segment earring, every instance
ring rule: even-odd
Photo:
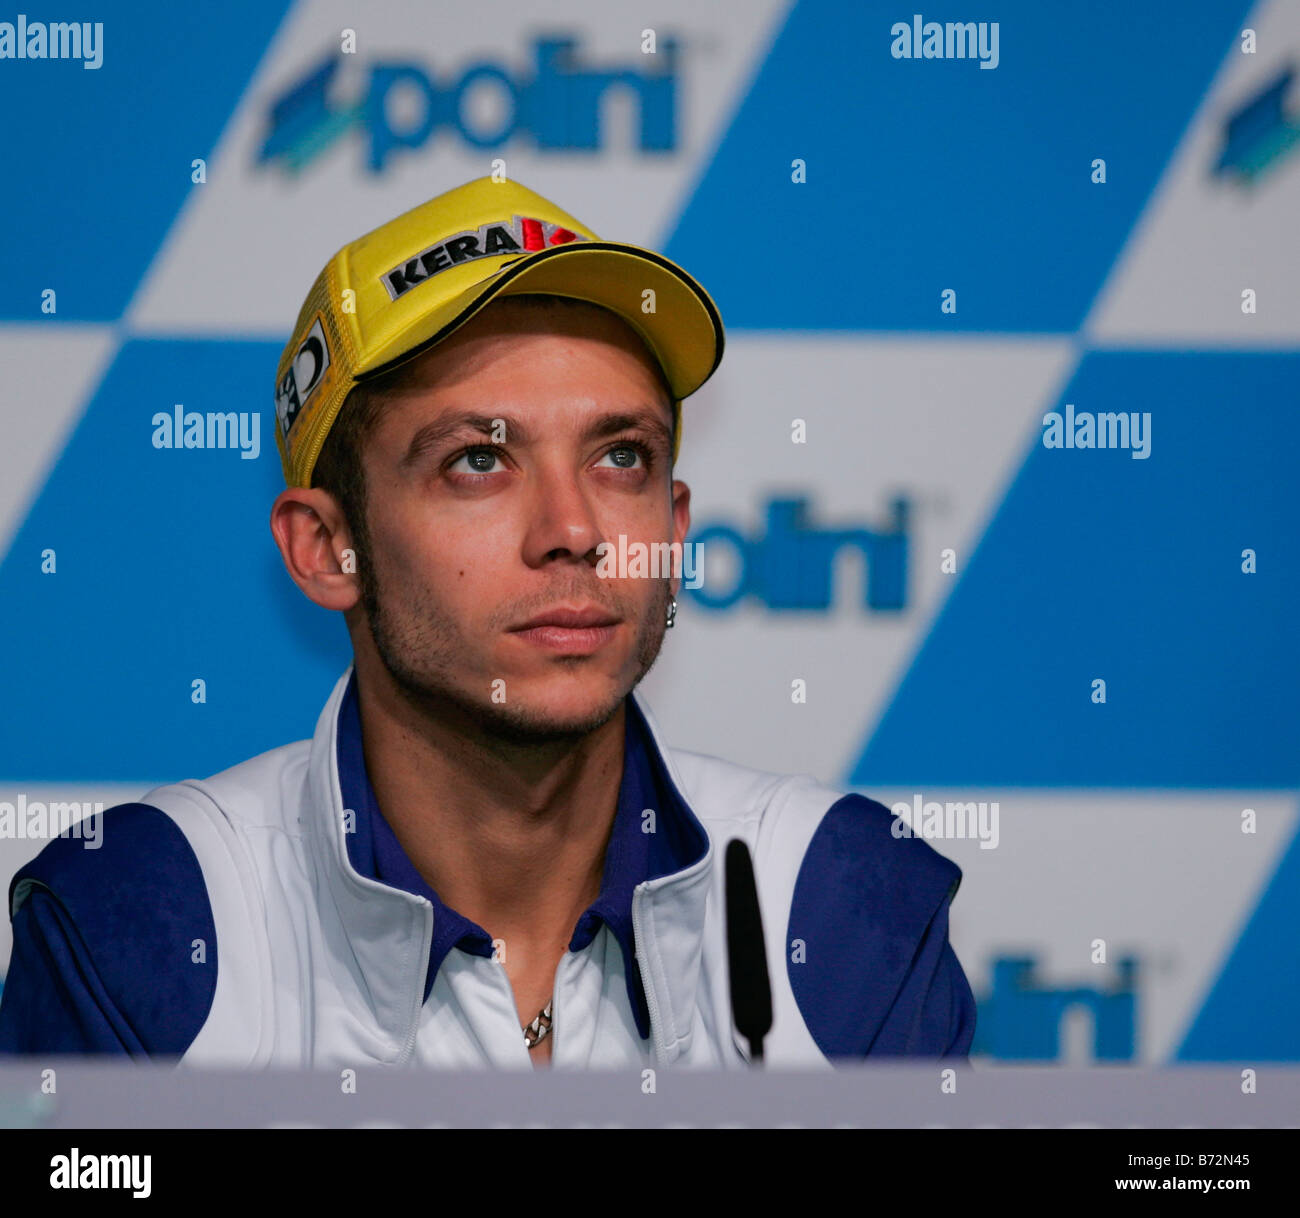
[[[667,611],[666,628],[672,628],[675,623],[675,619],[677,611],[677,602],[674,596]]]

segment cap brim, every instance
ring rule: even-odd
[[[517,257],[485,277],[481,284],[419,317],[418,321],[370,353],[354,375],[360,383],[381,376],[442,341],[497,297],[527,293],[555,294],[587,301],[613,310],[638,332],[660,364],[677,401],[694,394],[710,377],[723,357],[724,333],[719,311],[699,283],[673,263],[650,250],[621,243],[582,241]]]

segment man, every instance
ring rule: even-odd
[[[100,849],[88,854],[71,837],[53,841],[11,884],[15,951],[0,1013],[0,1046],[12,1052],[109,1052],[238,1065],[742,1066],[759,1055],[763,1027],[738,1029],[730,972],[733,959],[773,1012],[762,1055],[774,1067],[889,1055],[964,1056],[974,1033],[971,991],[947,940],[947,912],[961,873],[920,839],[895,835],[889,812],[867,798],[665,747],[651,714],[633,693],[674,623],[681,568],[621,577],[601,560],[610,545],[681,547],[689,531],[689,489],[671,476],[680,436],[680,404],[712,374],[722,356],[723,329],[712,300],[687,273],[651,251],[606,241],[525,187],[482,179],[436,198],[345,247],[326,266],[307,299],[277,372],[277,435],[288,487],[272,506],[271,529],[289,575],[312,602],[343,614],[355,653],[322,713],[313,739],[271,751],[205,781],[168,785],[106,814]],[[734,838],[750,850],[762,924],[729,948],[723,855]]]

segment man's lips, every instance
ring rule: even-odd
[[[585,606],[571,607],[563,606],[547,610],[510,629],[514,632],[545,626],[552,626],[571,629],[579,629],[617,624],[622,619],[596,606]]]
[[[565,654],[588,654],[595,651],[613,637],[621,619],[605,610],[594,607],[558,607],[539,614],[507,631],[527,643]]]

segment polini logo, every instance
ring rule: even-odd
[[[1248,186],[1274,168],[1300,144],[1300,79],[1294,64],[1290,64],[1226,118],[1221,151],[1212,173],[1217,175],[1234,177]]]
[[[637,144],[642,153],[661,153],[676,150],[677,40],[660,38],[656,53],[619,66],[595,67],[584,62],[573,37],[539,37],[534,41],[532,67],[517,71],[489,61],[477,61],[439,79],[431,68],[409,62],[373,62],[349,97],[335,80],[345,56],[333,51],[273,102],[258,164],[277,163],[295,175],[352,128],[360,129],[366,145],[366,166],[372,174],[382,173],[393,155],[419,150],[444,126],[476,149],[498,149],[522,134],[530,137],[539,151],[598,151],[603,145],[599,111],[606,92],[615,85],[635,95],[639,113]],[[502,115],[487,124],[470,115],[473,102],[495,93]],[[399,124],[392,118],[400,99],[406,112]]]
[[[694,540],[708,562],[710,573],[718,570],[730,549],[734,571],[729,586],[719,587],[710,580],[690,592],[703,607],[721,611],[732,608],[744,597],[753,597],[774,611],[830,611],[834,597],[834,570],[837,557],[846,548],[857,551],[865,558],[867,572],[862,595],[863,608],[883,613],[905,608],[910,502],[901,496],[891,501],[886,522],[876,530],[862,526],[818,527],[809,522],[809,505],[805,498],[769,498],[765,504],[763,532],[750,539],[727,523],[710,524],[694,535]]]
[[[1010,1061],[1060,1061],[1063,1056],[1063,1026],[1067,1018],[1080,1014],[1091,1033],[1091,1058],[1099,1062],[1131,1061],[1135,1058],[1139,969],[1138,959],[1130,954],[1119,960],[1107,986],[1075,985],[1062,987],[1045,984],[1038,972],[1038,959],[1032,955],[1012,955],[995,957],[991,966],[992,988],[977,1003],[976,1035],[970,1053]]]

